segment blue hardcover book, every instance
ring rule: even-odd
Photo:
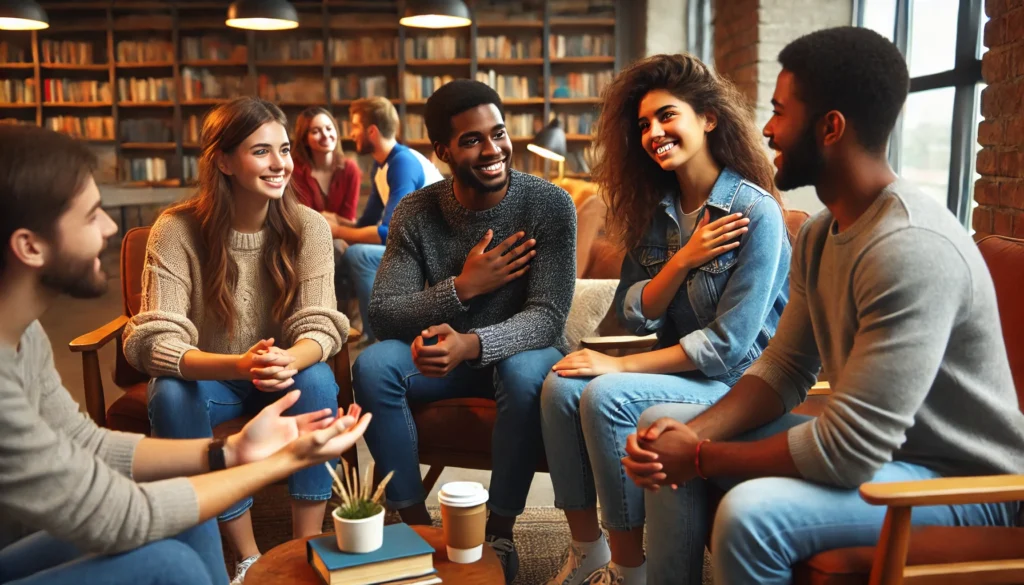
[[[408,525],[403,523],[386,526],[383,530],[383,546],[375,552],[360,554],[352,554],[339,551],[335,535],[331,534],[307,541],[307,559],[326,585],[369,585],[435,574],[432,562],[433,548]]]

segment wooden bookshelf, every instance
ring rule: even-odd
[[[592,78],[576,86],[566,75],[605,75],[620,68],[621,51],[617,18],[571,17],[553,14],[552,0],[543,1],[542,17],[498,19],[484,11],[471,27],[439,32],[398,26],[400,0],[292,0],[300,15],[299,29],[267,33],[236,30],[223,24],[229,0],[76,0],[44,2],[51,19],[50,29],[21,33],[32,62],[0,63],[0,73],[35,84],[35,102],[0,104],[0,111],[17,120],[44,125],[50,117],[97,118],[112,119],[115,137],[83,140],[115,149],[118,184],[136,186],[177,186],[189,183],[184,172],[186,161],[198,155],[199,145],[186,138],[188,120],[238,95],[260,92],[269,81],[276,96],[305,97],[294,89],[311,80],[315,89],[308,101],[281,99],[276,101],[290,113],[296,108],[325,103],[343,120],[352,101],[354,78],[359,80],[359,93],[386,85],[390,101],[396,105],[404,129],[408,118],[421,125],[425,100],[418,95],[433,85],[423,79],[423,88],[406,98],[404,76],[474,78],[481,73],[503,79],[509,95],[530,96],[504,99],[510,120],[518,115],[518,125],[509,125],[517,146],[533,138],[522,134],[532,120],[543,122],[553,117],[596,116],[599,97],[552,97],[556,96],[586,96],[605,78]],[[47,78],[108,83],[114,102],[43,102]],[[172,80],[171,98],[159,101],[120,101],[118,83],[120,79],[150,77]],[[443,34],[461,39],[460,59],[410,59],[407,40]],[[576,39],[583,35],[600,36],[605,51],[611,43],[612,55],[555,57],[554,34]],[[43,63],[43,40],[89,44],[94,63]],[[165,159],[168,179],[160,181],[130,181],[123,168],[128,161],[150,157]],[[505,36],[525,58],[490,58],[509,54],[507,46],[477,51],[478,38]],[[163,134],[148,134],[143,123],[124,135],[123,124],[147,120],[163,122],[171,129],[172,141]],[[258,58],[258,51],[270,58],[273,54],[308,54],[308,41],[322,47],[322,59]],[[570,151],[588,147],[593,137],[566,128]],[[621,17],[632,5],[626,0],[615,0],[615,17]],[[411,139],[404,142],[417,149],[430,149],[427,139]],[[175,52],[171,58],[162,58],[159,42],[168,42]],[[190,95],[222,95],[185,99],[185,79],[195,84]],[[121,42],[139,43],[124,49],[137,60],[122,59]],[[396,54],[381,44],[393,38]],[[346,59],[334,59],[336,49],[345,50]],[[568,55],[580,55],[578,41],[575,50],[565,49]],[[277,43],[291,44],[277,53]],[[522,157],[526,149],[519,146],[515,154]],[[480,0],[466,0],[472,7]],[[207,39],[223,39],[210,45]],[[137,141],[152,136],[158,140]]]

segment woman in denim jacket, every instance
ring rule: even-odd
[[[791,249],[780,199],[773,182],[773,172],[742,93],[689,55],[658,55],[637,63],[621,73],[606,91],[596,144],[601,156],[593,175],[608,197],[610,222],[627,251],[615,300],[620,319],[636,335],[658,334],[653,352],[615,358],[586,349],[571,354],[555,365],[542,391],[542,425],[557,507],[565,511],[573,538],[564,567],[548,584],[609,583],[627,585],[681,580],[690,576],[660,575],[654,562],[648,568],[643,551],[644,495],[626,476],[621,465],[627,435],[635,431],[640,414],[652,405],[675,402],[710,404],[722,397],[769,343],[787,300]],[[651,532],[647,541],[662,554],[687,554],[690,541]],[[601,534],[596,509],[597,498],[602,502],[602,522],[609,531],[610,547]],[[701,582],[699,562],[694,583]]]

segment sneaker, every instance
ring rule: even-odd
[[[583,553],[581,548],[571,543],[567,552],[565,560],[562,565],[561,569],[556,576],[546,582],[546,585],[581,585],[586,582],[597,572],[605,568],[610,561],[610,551],[602,536],[601,540],[603,546],[596,547],[596,551],[588,555]]]
[[[242,585],[246,574],[249,569],[260,557],[260,555],[255,555],[245,559],[237,564],[236,565],[236,572],[234,577],[230,583],[230,585]]]
[[[498,557],[502,565],[506,584],[511,584],[515,579],[518,572],[519,564],[519,557],[514,543],[509,539],[488,535],[486,541],[494,551]]]
[[[609,564],[590,575],[590,576],[582,585],[622,585],[624,580],[622,576],[618,571],[614,565]]]

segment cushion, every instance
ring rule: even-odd
[[[619,280],[606,279],[598,280],[588,279],[577,279],[572,303],[567,320],[565,332],[571,349],[577,349],[582,338],[594,335],[609,312]]]

